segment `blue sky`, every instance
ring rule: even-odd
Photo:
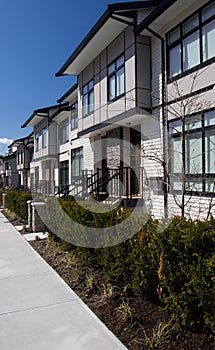
[[[31,132],[30,128],[21,129],[21,125],[25,122],[35,109],[36,109],[56,104],[58,99],[72,86],[76,79],[68,76],[55,78],[55,74],[106,9],[108,3],[125,2],[127,1],[117,1],[93,0],[89,1],[55,0],[0,0],[0,43],[1,47],[0,56],[0,154],[4,153],[7,149],[7,144],[18,138],[26,136]]]

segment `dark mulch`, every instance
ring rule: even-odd
[[[93,268],[82,265],[77,257],[71,252],[64,251],[59,244],[45,240],[30,242],[32,246],[64,280],[90,308],[106,325],[129,349],[136,350],[140,350],[151,349],[145,345],[145,334],[151,338],[153,330],[162,322],[164,324],[168,323],[169,319],[168,313],[139,295],[129,297],[123,294],[121,290],[114,286],[110,286],[105,281],[101,273],[98,269]],[[206,334],[200,334],[188,333],[178,335],[170,334],[170,339],[166,342],[155,347],[153,349],[168,350],[210,350],[215,349],[215,341],[212,341]],[[130,316],[126,311],[127,319],[124,319],[123,314],[119,308],[123,305],[129,305],[131,312]],[[109,297],[104,295],[109,294]]]

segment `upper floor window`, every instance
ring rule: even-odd
[[[174,77],[193,68],[210,59],[215,57],[215,4],[211,2],[210,4],[198,11],[198,13],[194,15],[189,19],[179,25],[167,35],[168,64],[168,74],[170,78]]]
[[[66,119],[60,123],[59,128],[59,138],[60,144],[63,144],[69,141],[69,122],[68,118]]]
[[[211,110],[190,117],[186,119],[184,136],[185,144],[184,153],[185,151],[185,179],[186,191],[205,192],[214,192],[215,166],[215,110]],[[180,119],[169,123],[169,129],[171,137],[171,146],[170,144],[171,156],[170,158],[173,190],[181,190],[183,176],[182,171],[183,171],[182,162],[182,123]]]
[[[125,64],[124,55],[122,55],[119,57],[112,63],[108,66],[108,100],[109,102],[123,95],[125,91]]]
[[[20,164],[23,164],[24,162],[24,151],[22,150],[20,154]]]
[[[82,104],[83,110],[83,116],[86,116],[94,111],[94,81],[92,80],[83,86],[82,91],[83,100]]]
[[[11,162],[7,162],[5,165],[6,170],[11,171],[12,169],[12,163]]]
[[[78,126],[78,102],[76,102],[70,107],[72,107],[71,114],[71,130],[76,129]]]
[[[39,149],[39,133],[36,133],[35,136],[35,151],[38,151]]]
[[[42,130],[42,148],[45,148],[47,145],[47,130],[48,129],[44,128]]]

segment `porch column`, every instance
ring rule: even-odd
[[[31,203],[32,209],[32,226],[33,232],[40,232],[45,230],[45,226],[44,222],[46,211],[46,204],[43,202],[33,202]]]
[[[4,193],[2,193],[2,205],[3,209],[6,209],[6,205],[5,198],[6,194]]]

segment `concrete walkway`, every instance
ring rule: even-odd
[[[39,256],[29,244],[8,221],[0,211],[0,350],[7,350],[90,350],[125,350],[126,348],[106,327],[90,310],[46,262]]]

